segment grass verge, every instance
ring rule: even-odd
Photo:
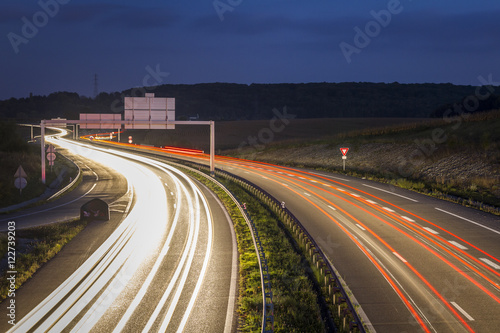
[[[325,330],[318,301],[318,295],[310,278],[306,262],[301,254],[297,252],[292,240],[288,238],[285,230],[281,227],[277,216],[262,203],[237,184],[223,179],[217,179],[227,188],[242,202],[246,203],[247,211],[254,222],[258,231],[267,258],[273,294],[274,312],[274,332],[321,332]],[[239,325],[238,331],[245,332],[256,332],[260,331],[262,316],[262,295],[260,275],[257,258],[249,229],[234,202],[229,198],[225,192],[212,182],[194,173],[190,173],[216,193],[226,207],[234,223],[237,236],[240,268],[239,273],[239,296],[238,303]]]
[[[33,276],[34,273],[45,263],[56,255],[63,247],[66,244],[85,228],[86,222],[77,219],[69,221],[51,224],[45,226],[16,230],[15,234],[16,244],[15,270],[17,271],[16,278],[16,289]],[[9,282],[4,268],[0,280],[0,300],[6,299],[9,291]],[[2,258],[6,258],[8,254],[7,239],[6,233],[0,233],[0,247]]]

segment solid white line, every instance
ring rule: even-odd
[[[356,224],[357,227],[364,231],[366,231],[366,229],[359,224]]]
[[[455,302],[450,302],[450,304],[451,304],[458,310],[470,321],[474,321],[474,318],[471,316],[462,308]]]
[[[386,207],[382,207],[383,209],[388,211],[391,212],[396,212],[390,208]]]
[[[455,241],[448,241],[448,242],[457,247],[463,250],[467,250],[468,248],[459,243]]]
[[[96,187],[97,183],[94,183],[90,190],[89,190],[85,193],[79,197],[63,204],[49,208],[43,210],[39,210],[35,212],[21,215],[16,216],[9,219],[10,220],[14,220],[19,218],[37,214],[48,211],[65,206],[77,201],[86,196]]]
[[[393,252],[394,255],[404,263],[408,262],[400,255],[396,252]]]
[[[436,207],[435,209],[448,214],[466,221],[474,224],[481,227],[496,233],[500,235],[500,231],[490,228],[479,223],[468,219],[452,213]]]
[[[486,258],[479,258],[480,260],[494,268],[494,269],[499,270],[500,270],[500,266],[490,260]]]
[[[440,233],[436,231],[435,230],[428,227],[424,227],[424,229],[431,233],[436,235]]]
[[[418,202],[419,201],[414,199],[395,193],[382,189],[380,189],[380,188],[365,184],[361,184],[364,186],[368,187],[384,192],[400,197],[414,202]]]

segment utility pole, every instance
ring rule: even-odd
[[[95,74],[94,79],[94,98],[96,98],[98,94],[98,78],[97,74]]]

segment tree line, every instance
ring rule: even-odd
[[[25,98],[16,98],[0,101],[0,118],[13,119],[20,121],[33,121],[58,117],[77,120],[79,113],[123,113],[123,97],[128,96],[143,96],[143,92],[153,92],[158,97],[176,97],[176,118],[180,120],[199,115],[199,120],[252,120],[273,118],[273,108],[281,109],[286,106],[289,113],[299,118],[366,117],[412,117],[424,118],[436,115],[439,111],[475,92],[475,87],[449,84],[413,84],[352,82],[354,83],[311,83],[289,84],[236,84],[226,83],[188,84],[169,84],[110,93],[103,92],[94,98],[79,95],[72,92],[57,92],[44,96],[32,96]]]

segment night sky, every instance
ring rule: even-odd
[[[0,49],[0,99],[26,97],[30,94],[43,95],[58,91],[69,91],[92,97],[94,93],[94,74],[98,75],[98,92],[112,92],[145,85],[219,82],[246,83],[355,82],[445,83],[479,85],[478,76],[491,77],[494,84],[500,80],[500,0],[387,0],[381,1],[355,0],[265,0],[201,0],[147,1],[22,0],[3,0],[0,13],[1,44]]]

